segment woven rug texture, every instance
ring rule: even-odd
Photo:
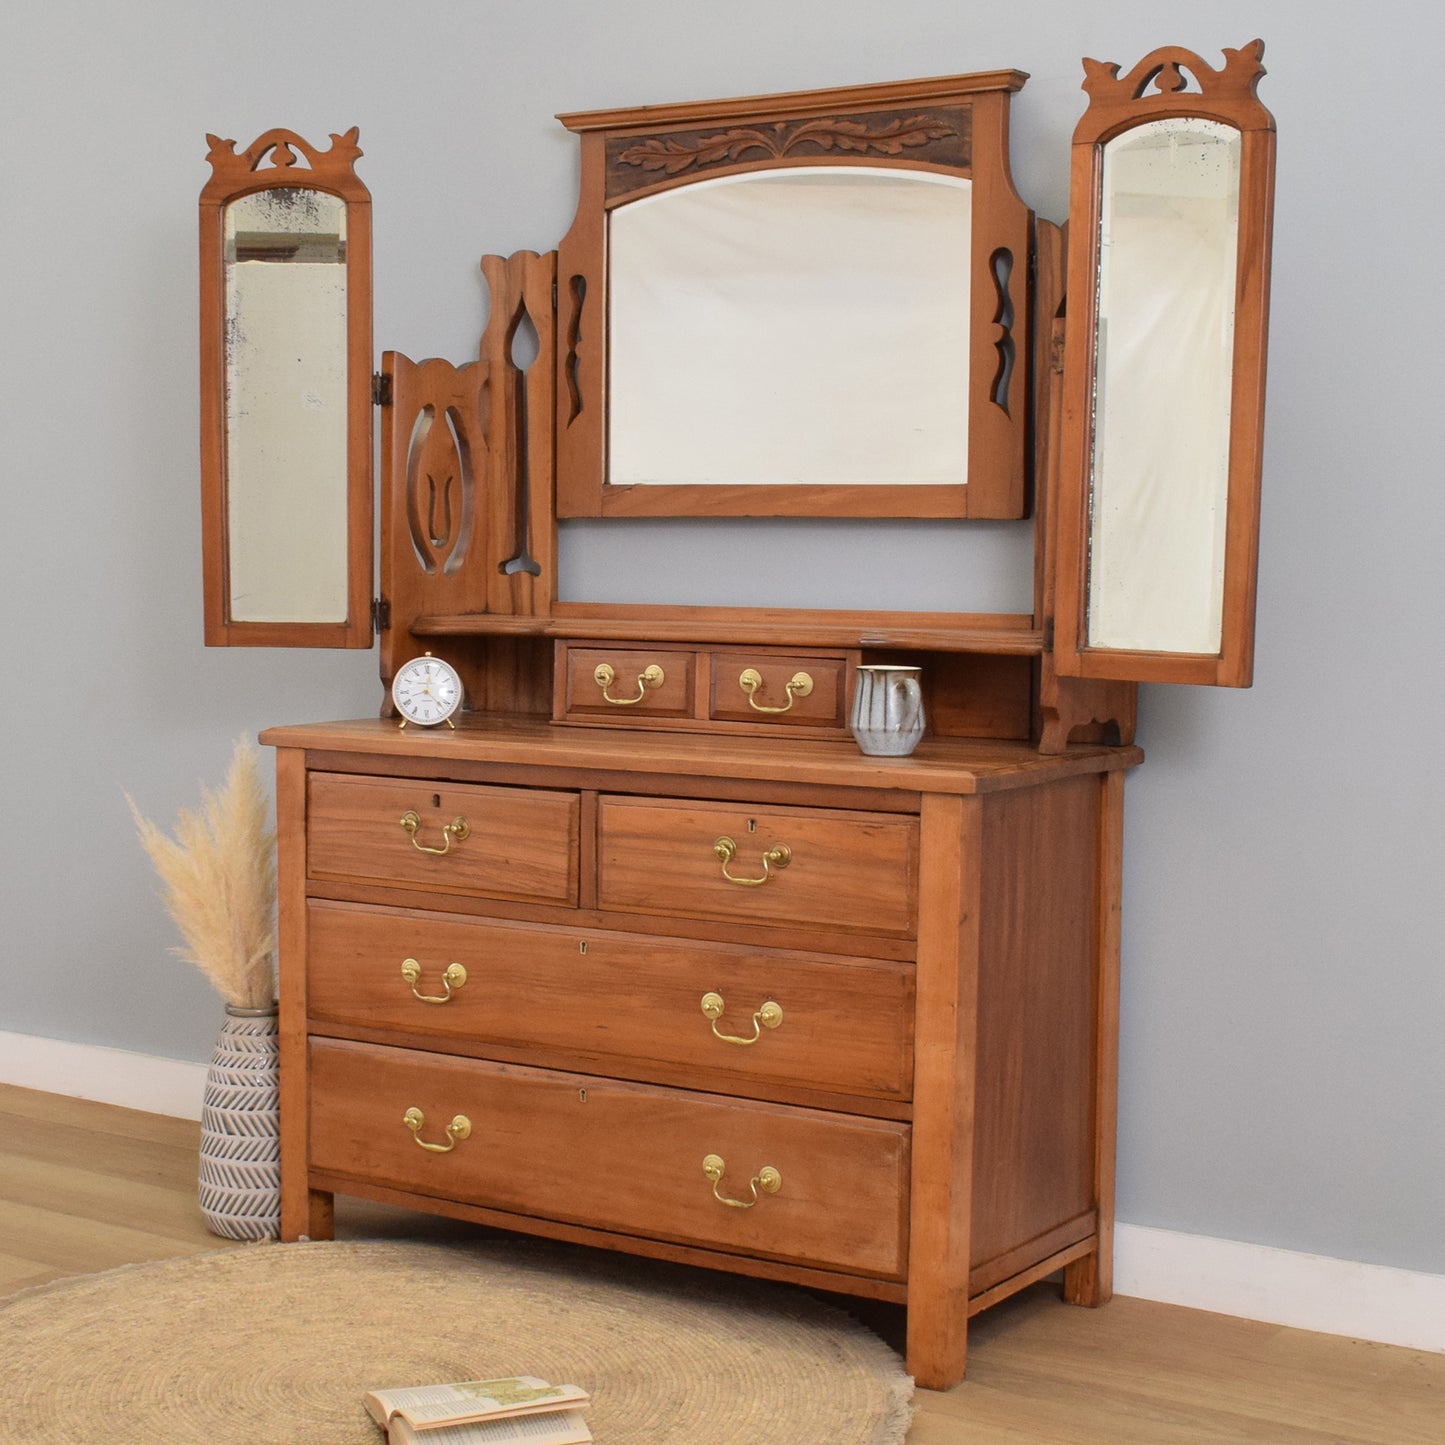
[[[527,1373],[581,1385],[594,1396],[586,1418],[599,1445],[896,1445],[908,1431],[912,1386],[897,1355],[858,1321],[800,1291],[568,1246],[489,1241],[465,1246],[419,1242],[259,1244],[59,1281],[0,1301],[0,1441],[74,1445],[380,1445],[383,1437],[360,1403],[366,1389]]]

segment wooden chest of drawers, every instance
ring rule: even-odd
[[[927,742],[912,759],[875,760],[826,742],[555,728],[541,722],[469,720],[457,733],[402,733],[385,721],[276,729],[281,884],[283,1236],[326,1236],[333,1191],[347,1192],[524,1231],[895,1301],[908,1306],[909,1367],[921,1383],[942,1386],[961,1376],[968,1315],[1060,1267],[1070,1296],[1085,1302],[1106,1287],[1112,1206],[1112,1075],[1121,771],[1139,759],[1133,748],[1082,748],[1052,759],[1014,745]]]

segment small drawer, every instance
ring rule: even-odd
[[[313,900],[308,903],[308,1015],[317,1024],[394,1031],[544,1053],[575,1068],[582,1059],[634,1078],[714,1075],[723,1087],[763,1089],[777,1084],[894,1099],[909,1098],[912,1081],[913,970],[912,965],[588,930],[583,931]]]
[[[308,781],[308,873],[311,878],[423,886],[429,889],[546,903],[576,904],[578,888],[579,795],[545,790],[374,778],[312,772]]]
[[[598,896],[601,909],[911,937],[915,930],[918,848],[916,819],[910,816],[821,809],[760,807],[603,796],[599,808]]]
[[[842,730],[847,722],[848,659],[844,656],[792,655],[758,651],[712,654],[710,717],[719,721],[769,724],[786,727]]]
[[[693,715],[697,667],[696,654],[691,650],[625,644],[618,646],[582,646],[559,642],[557,650],[558,693],[555,714],[560,721],[581,716],[591,721],[613,721],[631,726],[648,717],[687,718]]]
[[[908,1124],[661,1088],[574,1073],[562,1073],[334,1040],[311,1040],[310,1167],[328,1188],[361,1182],[512,1213],[875,1277],[898,1279],[905,1260],[909,1177]]]

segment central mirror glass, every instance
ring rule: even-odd
[[[959,484],[967,481],[971,181],[954,175],[878,167],[811,166],[754,172],[675,187],[613,209],[608,229],[608,481],[615,486],[658,484]]]
[[[241,197],[224,208],[225,337],[225,476],[230,618],[242,622],[341,623],[348,614],[347,531],[336,519],[346,517],[348,418],[346,204],[340,197],[310,188],[278,187]]]
[[[1221,649],[1234,356],[1241,136],[1234,126],[1198,118],[1168,118],[1139,125],[1110,140],[1103,149],[1099,247],[1096,391],[1094,401],[1087,637],[1091,646],[1213,655]]]

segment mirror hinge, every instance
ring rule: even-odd
[[[390,373],[376,372],[372,378],[372,401],[374,406],[384,407],[392,405],[392,379]]]
[[[391,605],[388,599],[378,597],[373,599],[371,605],[372,627],[373,632],[378,634],[389,629],[391,625]]]

